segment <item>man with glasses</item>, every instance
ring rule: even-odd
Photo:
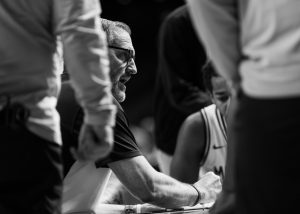
[[[203,202],[210,202],[215,200],[221,186],[219,177],[212,173],[207,174],[199,181],[193,185],[182,183],[170,177],[155,170],[141,153],[133,135],[129,128],[129,124],[123,109],[119,103],[124,101],[126,97],[126,84],[137,71],[136,65],[134,59],[135,53],[130,35],[130,30],[128,26],[122,23],[102,19],[102,26],[107,35],[109,50],[109,55],[111,72],[110,75],[112,83],[112,91],[118,109],[114,134],[114,147],[112,153],[104,160],[93,162],[74,162],[69,154],[69,161],[65,155],[66,171],[66,176],[64,180],[63,207],[64,212],[92,209],[99,203],[109,203],[113,201],[114,194],[112,192],[110,200],[108,195],[105,195],[106,201],[104,201],[103,192],[106,188],[106,184],[112,172],[112,170],[126,189],[138,199],[143,202],[169,208],[193,205]],[[68,84],[66,81],[62,87],[62,92],[58,105],[58,109],[61,115],[62,131],[65,148],[64,154],[68,153],[69,146],[76,145],[75,139],[82,122],[82,112],[74,101],[74,97],[68,91]],[[74,115],[69,113],[74,111]]]

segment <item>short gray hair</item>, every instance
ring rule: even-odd
[[[131,31],[130,27],[126,24],[122,22],[109,20],[107,19],[101,18],[101,21],[102,27],[105,33],[106,33],[108,45],[109,44],[113,43],[114,38],[111,36],[113,35],[112,32],[117,29],[122,29],[126,31],[130,35],[131,35]]]

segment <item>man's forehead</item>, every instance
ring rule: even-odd
[[[110,42],[108,43],[112,43],[109,45],[124,45],[130,47],[132,47],[132,41],[130,36],[128,32],[125,30],[121,28],[116,27],[112,29],[111,34]]]

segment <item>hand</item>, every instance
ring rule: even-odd
[[[82,161],[95,161],[103,158],[107,156],[111,151],[113,147],[113,130],[111,126],[105,125],[95,125],[83,124],[82,129],[81,127],[79,138],[79,142],[77,150],[73,149],[71,151],[76,159]]]
[[[201,194],[201,198],[200,203],[208,203],[213,202],[216,200],[217,196],[221,191],[222,189],[221,178],[212,172],[208,172],[198,181],[195,184],[194,182],[194,186],[198,189]]]

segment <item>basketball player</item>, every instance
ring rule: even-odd
[[[179,131],[177,144],[174,157],[171,164],[171,176],[183,182],[192,183],[199,179],[203,174],[211,170],[222,178],[224,175],[225,163],[227,150],[226,119],[231,96],[230,89],[225,79],[217,74],[211,62],[208,62],[203,68],[203,78],[204,84],[211,98],[213,104],[204,108],[197,112],[190,115],[184,122]]]

